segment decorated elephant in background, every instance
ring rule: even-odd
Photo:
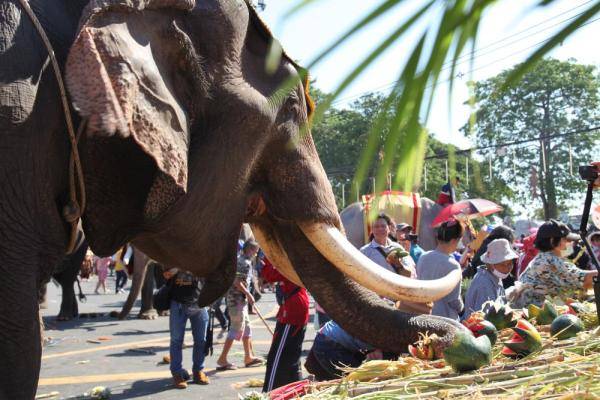
[[[365,244],[364,224],[365,212],[362,202],[354,202],[340,212],[341,219],[347,238],[355,247],[360,248]],[[418,243],[425,250],[433,250],[436,246],[436,229],[431,227],[431,224],[443,207],[428,198],[420,197],[420,219],[418,235],[419,236]]]
[[[52,2],[31,0],[65,75],[75,124],[83,130],[78,146],[83,169],[87,201],[82,218],[86,238],[95,254],[108,257],[128,242],[161,264],[188,270],[206,279],[201,301],[209,305],[230,287],[234,278],[238,235],[243,222],[249,222],[262,248],[285,276],[309,289],[317,301],[350,334],[385,350],[401,352],[422,333],[437,333],[436,351],[443,352],[466,327],[442,317],[412,315],[396,311],[379,297],[427,302],[443,297],[459,283],[460,273],[433,281],[409,280],[374,265],[344,239],[332,189],[320,162],[308,128],[312,109],[307,80],[297,76],[301,69],[285,54],[269,60],[270,71],[264,70],[273,38],[247,1],[234,0],[90,0],[57,0]],[[78,211],[69,200],[70,147],[56,79],[40,36],[17,0],[8,0],[0,8],[0,152],[0,358],[0,399],[31,399],[35,396],[41,359],[38,292],[68,248],[71,222]]]

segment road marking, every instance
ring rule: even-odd
[[[91,353],[116,349],[123,348],[133,348],[141,346],[139,345],[155,344],[159,344],[162,342],[166,342],[170,341],[170,337],[159,337],[161,338],[150,339],[142,341],[135,341],[124,343],[99,346],[83,349],[51,354],[42,355],[42,360],[44,360],[75,355]],[[276,315],[278,308],[275,308],[265,315],[265,318],[269,318]],[[261,320],[257,318],[250,321],[250,324],[262,324]],[[253,341],[253,343],[259,344],[271,344],[270,340],[264,343],[266,341]],[[253,329],[258,328],[265,328],[260,326],[253,326]],[[186,337],[190,338],[192,334],[188,333]],[[214,344],[222,344],[222,342],[217,342]]]
[[[40,378],[37,386],[50,386],[97,383],[104,383],[111,384],[117,381],[132,381],[171,378],[171,374],[169,370],[163,370],[159,371],[139,372],[131,372],[115,374],[92,375],[70,376],[47,378]],[[251,368],[240,368],[236,370],[222,371],[217,372],[215,369],[205,369],[207,375],[211,376],[215,375],[220,376],[234,376],[247,374],[249,375],[264,374],[267,367],[255,367]]]

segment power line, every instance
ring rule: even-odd
[[[495,45],[503,42],[507,40],[520,35],[528,31],[562,16],[586,5],[594,1],[595,0],[589,0],[577,6],[556,15],[538,23],[528,27],[520,31],[503,38],[495,42],[489,44],[480,48],[474,50],[457,58],[458,59],[464,58],[472,55]],[[537,34],[566,22],[582,15],[585,11],[576,14],[547,27],[541,29],[518,40],[522,40]],[[444,64],[451,64],[451,61],[448,61]],[[499,48],[507,47],[503,46]]]
[[[527,28],[490,44],[458,57],[457,60],[475,54],[505,41],[546,23],[587,4],[595,0],[590,0],[566,11]],[[491,54],[497,51],[545,31],[580,16],[584,12],[581,12],[542,29],[496,48],[473,57],[475,59],[479,57]],[[397,84],[400,80],[396,80],[386,84],[349,96],[342,97],[337,99],[330,104],[335,105],[349,100],[360,97],[363,95],[377,91],[388,89]],[[501,58],[504,59],[548,41],[547,39],[514,53]],[[442,67],[441,71],[450,70],[452,61],[448,61],[443,64],[447,67]],[[479,67],[471,71],[475,71],[496,63],[498,60],[487,64],[483,67]],[[599,19],[594,19],[578,27],[579,29]],[[456,65],[460,65],[471,60],[469,59],[457,62]],[[440,83],[447,83],[452,79],[450,78]]]
[[[592,127],[580,130],[572,131],[560,134],[551,135],[543,136],[531,139],[527,139],[501,143],[491,145],[472,147],[473,148],[458,150],[454,151],[454,154],[462,154],[471,152],[477,150],[481,150],[493,148],[507,147],[516,145],[538,141],[543,140],[547,140],[562,137],[592,132],[600,129],[600,125],[598,126]],[[431,156],[425,157],[424,160],[444,158],[448,157],[449,153],[438,154]]]
[[[600,130],[600,125],[580,130],[571,131],[564,133],[544,136],[531,139],[520,140],[509,142],[499,143],[491,145],[473,147],[468,149],[461,149],[454,151],[454,154],[463,154],[478,150],[482,150],[492,148],[506,147],[528,143],[534,142],[542,140],[547,140],[562,137],[588,133],[595,131]],[[345,175],[354,173],[355,166],[342,166],[340,167],[329,168],[326,172],[328,176]],[[438,154],[431,156],[425,157],[424,160],[441,159],[447,158],[449,154],[447,151],[446,153]]]

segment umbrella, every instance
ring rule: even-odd
[[[432,223],[431,226],[436,227],[458,215],[464,216],[470,219],[489,215],[503,210],[502,207],[491,201],[483,199],[467,199],[449,205],[442,209]]]

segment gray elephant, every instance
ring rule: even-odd
[[[361,202],[355,202],[350,205],[340,212],[340,216],[348,239],[355,247],[359,248],[365,244],[364,231],[364,219],[365,215],[363,206]],[[421,200],[419,231],[417,233],[419,236],[419,245],[425,250],[430,250],[434,249],[436,245],[435,234],[435,229],[431,227],[431,224],[443,207],[428,198],[422,197]]]
[[[118,316],[119,319],[125,319],[131,311],[134,303],[141,294],[141,306],[138,314],[138,318],[143,319],[154,319],[158,317],[158,312],[154,309],[152,300],[154,288],[160,286],[164,280],[162,277],[162,269],[157,263],[153,262],[142,252],[133,246],[133,273],[131,277],[132,283],[128,296]]]
[[[154,308],[152,302],[154,288],[160,287],[164,282],[162,275],[162,269],[159,264],[151,262],[149,258],[139,250],[133,247],[133,273],[131,277],[132,282],[131,289],[118,317],[120,319],[125,319],[130,312],[136,299],[141,295],[141,306],[138,314],[138,318],[143,319],[153,319],[157,318],[159,313]],[[254,238],[250,226],[244,223],[240,232],[240,240],[244,241],[250,238]],[[168,311],[164,311],[160,315],[168,315]]]
[[[264,70],[273,38],[249,4],[240,0],[90,0],[29,1],[47,33],[67,83],[75,125],[83,129],[79,144],[87,200],[82,219],[86,238],[95,254],[107,257],[129,242],[159,263],[191,271],[206,280],[201,300],[207,305],[223,294],[233,281],[238,233],[243,222],[248,222],[267,254],[288,278],[307,287],[329,314],[352,335],[385,349],[399,352],[418,339],[418,332],[437,333],[436,352],[452,345],[457,334],[467,329],[453,321],[438,317],[409,315],[389,307],[379,296],[425,302],[441,298],[454,288],[460,279],[455,273],[437,281],[412,281],[375,266],[344,239],[332,189],[318,157],[308,127],[312,107],[306,79],[297,79],[300,68],[284,53],[270,73]],[[0,6],[0,238],[0,399],[31,399],[35,397],[41,357],[38,291],[67,251],[72,221],[78,212],[69,201],[70,147],[56,78],[39,34],[17,0],[6,0]]]

